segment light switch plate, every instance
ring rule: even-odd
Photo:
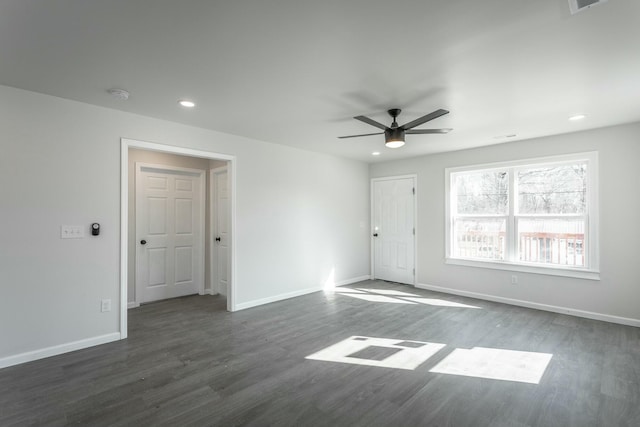
[[[84,226],[77,226],[61,225],[61,239],[75,239],[84,238]]]
[[[110,312],[111,310],[111,299],[105,299],[101,300],[101,312]]]

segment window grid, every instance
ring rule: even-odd
[[[594,186],[595,153],[589,153],[584,157],[580,155],[560,161],[547,159],[525,163],[471,167],[458,171],[447,171],[448,195],[448,228],[447,258],[485,262],[504,263],[537,267],[587,270],[595,271],[597,267],[594,245],[596,236],[592,235],[590,225]],[[564,193],[585,193],[574,209],[584,211],[579,213],[518,213],[521,194],[518,190],[519,172],[529,173],[544,170],[555,172],[563,167],[567,170],[573,168],[582,173],[583,191],[572,189],[566,181],[567,188],[554,188],[547,193],[553,196]],[[507,203],[508,215],[494,214],[458,214],[457,177],[486,174],[500,170],[508,175]],[[502,220],[503,225],[496,227],[495,220]],[[467,196],[465,187],[465,201],[473,196]],[[475,220],[475,229],[471,225]],[[487,226],[493,222],[493,227]]]

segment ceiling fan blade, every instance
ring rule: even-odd
[[[408,130],[404,132],[407,134],[444,134],[448,133],[454,129],[446,128],[442,128],[444,129],[420,129]]]
[[[379,132],[377,133],[363,134],[357,135],[341,136],[337,138],[342,139],[359,137],[370,136],[375,135],[379,135],[383,134],[383,132]]]
[[[365,116],[357,116],[353,118],[383,130],[387,130],[387,126],[371,119]]]
[[[411,129],[422,124],[440,117],[449,113],[449,110],[440,109],[407,123],[401,127],[407,130]]]

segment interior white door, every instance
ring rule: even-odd
[[[214,285],[217,289],[217,292],[224,296],[228,296],[228,276],[230,241],[230,197],[229,189],[228,172],[226,167],[213,169],[211,172],[213,193],[213,204],[212,209],[214,220],[214,225],[213,229],[214,241],[212,253],[214,258],[212,264],[215,270],[213,274],[214,280]]]
[[[203,224],[204,220],[203,185],[204,171],[141,164],[137,162],[136,187],[136,302],[141,303],[199,293],[203,291],[204,269]]]
[[[373,228],[374,262],[374,278],[408,284],[415,284],[415,242],[415,181],[414,177],[378,180],[373,180]]]

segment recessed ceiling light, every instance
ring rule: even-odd
[[[577,114],[575,115],[570,117],[569,120],[572,121],[578,121],[583,119],[587,117],[583,114]]]
[[[129,98],[130,94],[129,92],[123,89],[117,88],[112,88],[107,90],[108,93],[112,96],[120,100],[126,100]]]
[[[184,99],[178,101],[179,105],[180,105],[187,108],[192,108],[196,106],[195,102],[188,100],[184,100]]]
[[[372,152],[371,154],[374,156],[378,156],[382,153],[378,152]]]

